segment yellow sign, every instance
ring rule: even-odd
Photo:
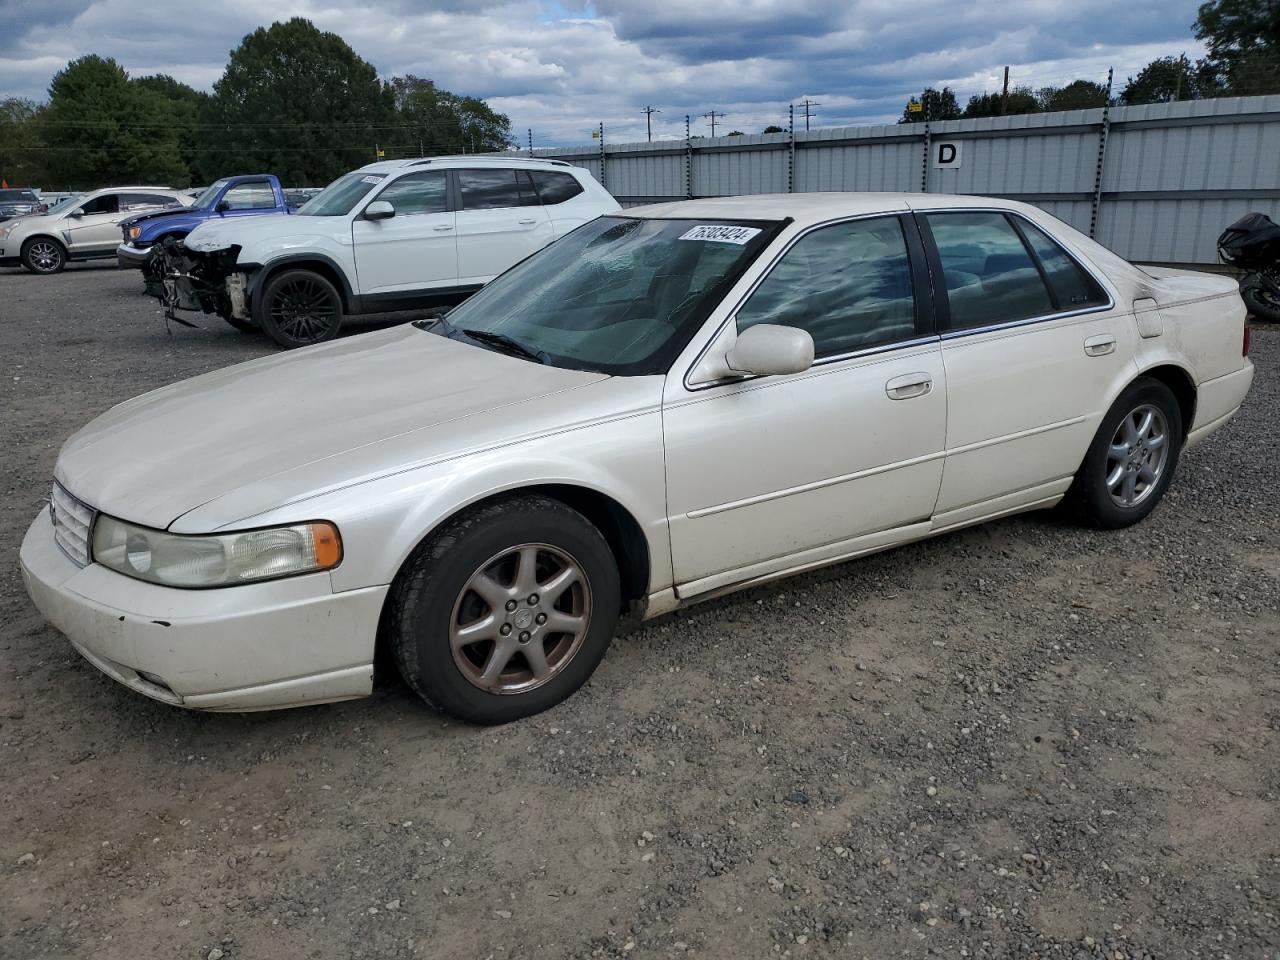
[[[381,149],[376,149],[376,157],[380,159],[385,157],[385,151]]]
[[[600,130],[593,130],[591,134],[592,139],[600,139]]]
[[[911,113],[919,113],[923,111],[923,106],[922,102],[913,99],[908,102],[908,111]]]

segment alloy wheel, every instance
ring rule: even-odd
[[[580,563],[564,550],[544,543],[517,545],[489,559],[469,578],[455,602],[450,621],[450,645],[455,665],[470,684],[493,694],[521,694],[543,685],[561,672],[580,650],[591,622],[591,589]]]
[[[321,339],[338,321],[338,308],[329,292],[320,284],[305,277],[298,277],[288,281],[277,291],[270,305],[271,316],[277,328],[288,337],[300,343],[308,343]]]
[[[1167,419],[1159,408],[1151,404],[1143,404],[1127,414],[1119,424],[1108,449],[1106,468],[1106,485],[1114,503],[1125,508],[1132,508],[1143,502],[1159,485],[1169,458],[1170,440]]]
[[[55,272],[62,262],[62,251],[53,241],[36,240],[28,248],[28,261],[37,271],[46,273]]]

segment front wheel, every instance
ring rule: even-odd
[[[255,317],[263,331],[278,344],[286,348],[294,348],[328,341],[336,336],[342,321],[342,301],[337,289],[323,276],[308,270],[287,270],[271,278],[266,284],[254,306]]]
[[[1125,389],[1103,419],[1068,495],[1085,521],[1105,529],[1122,528],[1139,522],[1153,510],[1167,489],[1176,467],[1183,438],[1182,416],[1176,397],[1164,383],[1150,378],[1141,378]]]
[[[557,500],[527,495],[490,504],[452,522],[420,546],[397,578],[388,602],[389,638],[401,673],[410,686],[429,703],[461,719],[480,724],[501,724],[540,712],[564,700],[586,682],[606,652],[620,612],[620,585],[616,562],[605,538],[585,517]]]
[[[20,257],[22,264],[28,271],[39,274],[53,274],[63,271],[67,261],[66,249],[57,241],[46,237],[37,237],[27,241],[22,247]]]

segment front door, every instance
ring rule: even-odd
[[[541,204],[527,172],[508,168],[456,170],[460,202],[457,217],[458,251],[460,282],[464,284],[483,284],[555,239],[555,232],[548,214]]]
[[[68,249],[72,257],[88,256],[113,252],[120,241],[119,222],[132,213],[121,209],[120,195],[116,194],[102,194],[81,205],[77,214],[64,217],[64,229],[68,242]]]
[[[389,202],[395,210],[394,217],[371,221],[358,214],[352,224],[356,267],[362,295],[391,296],[425,290],[456,287],[457,283],[457,245],[454,213],[449,210],[447,176],[444,170],[413,173],[396,179],[371,199]]]
[[[805,373],[686,386],[683,370],[673,370],[667,386],[664,411],[670,529],[677,590],[687,595],[849,551],[850,541],[930,520],[940,485],[946,423],[946,389],[940,346],[929,329],[928,286],[918,234],[910,218],[885,216],[848,221],[808,231],[790,248],[735,313],[737,331],[761,322],[807,329],[815,341],[815,365]]]
[[[1137,335],[1133,323],[1111,307],[1111,297],[1096,279],[1052,239],[1025,218],[1000,211],[939,211],[919,215],[947,298],[938,311],[948,386],[947,460],[937,510],[940,527],[988,512],[993,501],[1003,508],[1057,496],[1077,471],[1118,381],[1128,380],[1136,370],[1133,357]]]

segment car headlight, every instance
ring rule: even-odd
[[[134,525],[106,515],[97,516],[92,535],[92,560],[127,576],[162,585],[185,588],[200,588],[238,585],[332,569],[342,560],[342,543],[336,526],[324,521],[215,535],[179,535]]]
[[[137,226],[131,226],[128,231],[130,239],[136,239],[140,236],[141,228]]]

